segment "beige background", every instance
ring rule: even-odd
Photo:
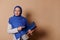
[[[22,6],[23,10],[23,14],[26,18],[27,15],[25,14],[28,14],[28,17],[27,18],[31,21],[33,21],[33,19],[36,23],[37,29],[34,34],[32,38],[32,40],[60,40],[60,0],[0,0],[0,40],[12,40],[12,35],[10,35],[7,33],[7,29],[8,19],[12,14],[13,16],[13,10],[14,6],[18,5]]]

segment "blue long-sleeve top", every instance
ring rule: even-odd
[[[30,26],[28,23],[26,18],[22,16],[13,16],[9,18],[9,24],[13,25],[12,26],[12,29],[16,28],[20,27],[18,26],[24,27],[22,30],[16,33],[14,33],[16,38],[17,39],[21,37],[22,37],[22,35],[26,34],[29,29],[32,30],[36,27],[35,26],[34,21]]]

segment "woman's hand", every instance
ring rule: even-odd
[[[22,29],[22,27],[18,27],[18,31],[21,31]]]
[[[32,35],[33,31],[34,30],[28,30],[27,36],[28,35]]]

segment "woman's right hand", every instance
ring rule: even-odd
[[[18,31],[21,31],[22,29],[23,28],[19,26],[18,29]]]

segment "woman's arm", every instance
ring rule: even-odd
[[[9,23],[8,26],[8,30],[7,28],[8,33],[17,33],[18,32],[18,28],[11,29],[13,28],[12,27]]]

